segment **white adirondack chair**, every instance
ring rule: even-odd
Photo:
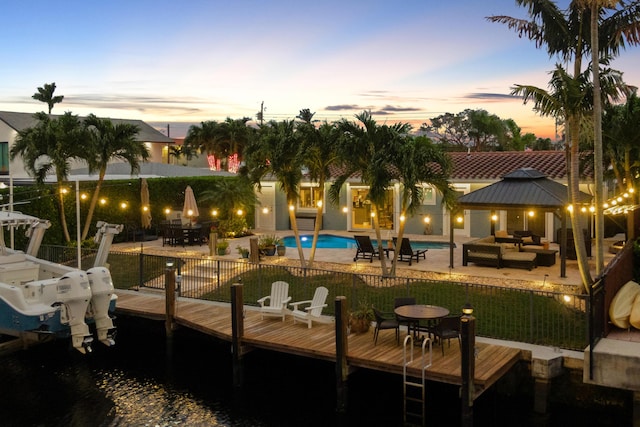
[[[328,295],[328,288],[320,286],[316,289],[312,300],[301,301],[292,303],[293,308],[292,313],[295,325],[297,319],[308,323],[308,328],[312,328],[312,321],[322,322],[324,321],[321,316],[323,308],[328,306],[325,302]],[[299,306],[309,304],[309,306],[302,308]]]
[[[271,294],[261,298],[257,301],[260,305],[261,318],[264,319],[265,316],[276,317],[281,317],[283,322],[285,320],[285,316],[287,312],[287,303],[292,299],[288,295],[289,283],[282,281],[277,281],[272,283]]]

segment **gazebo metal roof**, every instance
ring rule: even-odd
[[[537,208],[547,210],[554,210],[562,208],[569,203],[567,189],[565,185],[552,180],[537,170],[530,168],[521,168],[503,176],[502,180],[459,197],[458,202],[461,208],[468,209],[484,209],[488,210],[501,209],[514,209]],[[580,191],[579,198],[579,203],[590,203],[592,196]]]

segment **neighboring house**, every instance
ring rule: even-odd
[[[452,152],[453,169],[450,181],[455,190],[463,195],[498,181],[506,174],[522,168],[533,168],[544,174],[550,179],[566,185],[567,181],[565,151],[527,151],[523,152]],[[323,203],[323,229],[330,230],[365,231],[372,229],[370,205],[367,200],[368,187],[360,183],[358,179],[351,179],[342,190],[339,206]],[[407,218],[405,233],[449,236],[449,212],[441,205],[442,199],[435,189],[425,186],[427,194],[420,209],[413,217]],[[494,225],[496,230],[504,229],[508,231],[528,229],[554,242],[556,230],[560,227],[559,219],[552,213],[537,212],[532,209],[525,211],[506,210],[495,212],[499,219]],[[264,181],[259,196],[262,209],[256,210],[256,228],[267,230],[289,230],[290,226],[285,196],[273,181]],[[326,201],[326,194],[318,194],[317,185],[307,180],[301,186],[299,204],[295,207],[300,229],[310,231],[314,228],[315,206],[318,200]],[[461,236],[476,237],[488,235],[491,229],[491,211],[466,210],[460,213],[461,222],[454,221],[454,233]],[[395,184],[389,188],[387,200],[382,209],[380,224],[386,235],[396,233],[399,225],[400,185]],[[587,194],[594,194],[586,180],[579,188]],[[593,171],[587,170],[582,173],[582,179],[590,179]]]
[[[21,157],[16,157],[13,161],[9,162],[9,153],[12,146],[19,131],[33,126],[37,124],[37,120],[33,117],[33,113],[25,113],[0,111],[0,175],[11,175],[13,179],[22,180],[30,178],[25,170]],[[146,145],[150,153],[150,157],[149,162],[163,163],[163,157],[166,163],[168,145],[174,144],[174,140],[166,136],[141,120],[111,119],[114,124],[127,123],[138,126],[140,130],[137,136],[137,140],[142,144]],[[76,169],[87,165],[79,162],[72,165],[71,169]]]

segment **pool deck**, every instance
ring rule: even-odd
[[[450,267],[450,249],[429,249],[426,255],[426,260],[421,259],[418,263],[414,261],[410,267],[407,262],[399,262],[396,275],[460,281],[533,289],[573,293],[581,291],[581,281],[576,260],[566,260],[566,277],[561,277],[559,255],[554,266],[546,267],[540,266],[531,270],[515,268],[497,268],[472,264],[462,266],[462,244],[476,238],[455,237],[455,243],[453,268]],[[336,269],[344,271],[381,272],[381,261],[377,260],[371,261],[360,259],[354,262],[355,249],[333,249],[317,248],[313,266],[317,268]],[[162,238],[153,241],[118,243],[111,248],[116,251],[141,251],[150,254],[191,257],[209,256],[210,250],[207,245],[197,245],[181,247],[162,246]],[[255,235],[229,240],[230,254],[216,258],[233,260],[240,257],[236,250],[237,246],[249,248],[249,240],[273,231],[255,231]],[[300,265],[298,249],[288,247],[285,256],[264,257],[262,262],[275,264]],[[419,235],[404,235],[413,241],[449,242],[449,236]],[[323,230],[321,234],[329,234],[351,238],[356,234],[369,234],[374,241],[376,233],[363,231],[353,232]],[[605,265],[614,255],[608,252],[609,245],[620,238],[605,239]],[[282,237],[292,235],[292,231],[277,231],[277,235]],[[590,258],[591,274],[595,279],[594,259]],[[308,261],[311,249],[303,249],[304,258]],[[558,249],[558,244],[550,243],[550,249]],[[382,241],[386,241],[384,233]],[[386,260],[389,267],[391,261]],[[306,231],[301,234],[311,234]]]

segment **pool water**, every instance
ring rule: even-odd
[[[328,234],[319,234],[317,248],[338,249],[356,249],[357,247],[354,237],[347,237]],[[439,242],[411,241],[411,246],[414,250],[423,249],[445,249],[449,248],[449,242]],[[313,235],[301,235],[300,237],[303,248],[311,248]],[[295,236],[288,236],[283,238],[284,243],[286,247],[296,247]],[[376,245],[376,241],[372,239],[374,246]],[[386,243],[386,238],[382,240]]]

